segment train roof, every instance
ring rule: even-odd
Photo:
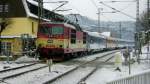
[[[43,22],[40,24],[57,24],[55,25],[59,24],[57,25],[63,25],[70,28],[75,29],[76,29],[75,26],[72,25],[67,23],[59,22]]]
[[[86,31],[84,32],[89,33],[87,34],[94,37],[105,38],[109,40],[118,41],[131,42],[135,42],[133,40],[129,40],[117,38],[105,36],[97,32]]]
[[[106,38],[105,36],[100,34],[101,33],[96,32],[84,31],[84,32],[88,33],[88,35],[95,37]]]
[[[123,39],[117,38],[112,37],[108,39],[112,39],[117,41],[128,42],[135,42],[132,40]]]

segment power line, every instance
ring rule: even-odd
[[[79,13],[80,13],[82,12],[78,9],[72,4],[70,5],[71,4],[67,4],[69,5]]]
[[[68,2],[66,2],[66,1],[61,4],[61,5],[51,11],[54,11],[67,4]]]
[[[128,4],[127,5],[127,6],[123,7],[125,8],[119,9],[123,11],[130,7],[133,3],[132,2]]]
[[[114,0],[115,1],[111,0],[113,1],[101,1],[103,2],[110,3],[114,3],[119,2],[117,3],[124,2],[135,2],[137,0],[130,1],[132,0],[124,1],[126,0],[122,1],[118,1]]]
[[[112,7],[108,5],[103,3],[104,2],[99,2],[105,6],[110,8],[118,12],[122,13],[122,14],[127,16],[135,20],[137,19],[135,18],[134,17],[123,12],[119,10],[117,10],[117,9]]]
[[[96,9],[100,8],[96,5],[95,1],[91,0],[90,0],[92,3],[96,8]]]

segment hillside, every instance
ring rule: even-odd
[[[89,17],[78,15],[76,15],[77,19],[77,23],[81,26],[83,30],[94,31],[94,32],[96,31],[107,32],[111,32],[112,37],[115,37],[120,38],[120,37],[124,39],[126,39],[133,40],[134,38],[135,22],[129,21],[113,22],[110,21],[106,22],[102,21],[100,22],[101,26],[99,30],[98,23],[98,21],[87,18]],[[65,16],[71,20],[71,21],[76,22],[76,20],[75,15],[67,15]]]

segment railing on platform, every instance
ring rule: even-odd
[[[105,83],[108,84],[150,84],[150,70],[146,70],[148,71],[145,71],[141,73],[135,75],[131,75],[127,77],[122,78]]]

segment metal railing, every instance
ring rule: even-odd
[[[111,81],[110,81],[105,84],[150,84],[150,70],[147,70],[143,72],[135,75],[132,75],[122,78]]]

